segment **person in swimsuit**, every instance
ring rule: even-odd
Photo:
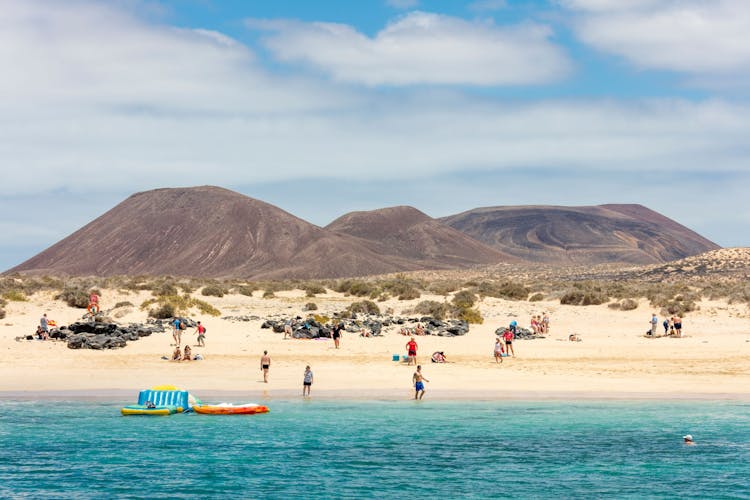
[[[307,365],[303,377],[303,398],[306,394],[309,398],[310,394],[311,386],[313,382],[313,373],[309,365]]]
[[[696,445],[695,444],[692,435],[688,434],[684,436],[683,435],[684,444],[690,446]]]
[[[260,361],[260,368],[263,373],[264,383],[268,383],[268,372],[270,367],[271,361],[270,357],[265,349]]]
[[[677,316],[673,316],[673,323],[676,337],[681,337],[682,321],[681,317]]]
[[[181,361],[182,357],[182,353],[179,346],[177,346],[174,351],[172,356],[171,361]]]
[[[509,328],[504,331],[503,337],[505,341],[506,346],[506,350],[509,355],[515,356],[513,345],[514,334]]]
[[[494,348],[494,354],[496,362],[497,363],[502,363],[503,361],[502,357],[504,350],[501,340],[499,336],[496,338],[496,342]]]
[[[189,345],[186,345],[183,356],[182,360],[185,361],[191,361],[192,359],[192,354],[191,349]]]
[[[284,328],[284,336],[283,338],[285,339],[292,336],[293,330],[293,321],[290,317],[285,323]]]
[[[408,360],[407,364],[409,365],[413,364],[417,364],[417,358],[416,360],[417,350],[417,344],[412,336],[409,341],[406,345]]]
[[[417,400],[417,399],[421,400],[425,393],[425,389],[424,382],[429,382],[429,380],[425,378],[421,372],[421,365],[417,365],[416,371],[413,375],[413,382],[415,389],[415,395],[414,399]]]
[[[344,328],[344,324],[340,322],[340,323],[336,324],[333,329],[332,336],[334,343],[336,349],[339,349],[340,345],[340,343],[341,333]]]
[[[173,338],[176,346],[180,346],[181,342],[181,331],[180,327],[181,325],[181,321],[179,318],[175,318],[172,322],[173,330]]]

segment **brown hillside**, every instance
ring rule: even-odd
[[[10,271],[28,271],[102,276],[122,274],[181,275],[216,277],[293,277],[298,278],[343,276],[384,273],[419,268],[416,264],[380,257],[357,240],[330,233],[271,205],[222,188],[205,186],[190,188],[160,189],[135,194],[71,235]]]
[[[461,267],[502,262],[514,262],[518,259],[498,251],[432,218],[415,208],[406,206],[399,206],[369,211],[352,212],[337,219],[325,228],[337,233],[356,237],[368,241],[370,247],[375,249],[379,253],[417,261],[427,268]]]
[[[589,207],[524,206],[518,207],[490,207],[476,209],[440,219],[444,223],[501,251],[528,261],[561,264],[592,264],[614,262],[640,264],[661,263],[719,248],[717,245],[678,223],[640,205],[605,205]]]

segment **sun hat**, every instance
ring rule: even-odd
[[[693,439],[692,435],[688,434],[684,436],[683,435],[683,439],[690,441],[694,440]]]

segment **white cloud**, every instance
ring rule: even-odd
[[[575,23],[576,34],[585,42],[600,50],[622,56],[641,68],[670,70],[698,75],[750,73],[750,2],[743,0],[685,0],[681,1],[665,0],[638,0],[625,2],[617,0],[562,0],[562,4],[581,14]]]
[[[28,197],[35,209],[53,212],[39,235],[18,230],[17,222],[27,217],[14,213],[15,202],[0,211],[0,227],[7,228],[4,245],[45,237],[75,220],[65,207],[99,196],[99,206],[113,205],[132,192],[156,187],[210,184],[233,187],[319,178],[391,184],[414,180],[510,171],[517,177],[530,166],[582,181],[582,189],[598,189],[626,202],[616,184],[586,183],[591,173],[604,178],[608,172],[630,172],[637,178],[659,171],[681,182],[717,171],[747,173],[747,139],[750,135],[750,105],[722,100],[582,101],[570,100],[508,101],[480,94],[469,97],[457,90],[351,88],[291,75],[273,76],[263,69],[250,49],[220,33],[181,29],[145,22],[125,11],[98,3],[0,2],[0,196]],[[745,194],[711,193],[732,214],[748,212]],[[329,30],[343,29],[347,37],[357,35],[348,27],[323,25]],[[512,203],[499,185],[497,203]],[[525,181],[534,188],[537,169]]]
[[[399,9],[409,9],[417,7],[419,4],[419,0],[386,0],[386,4],[392,7]]]
[[[530,23],[508,26],[498,26],[489,21],[470,21],[432,13],[412,12],[389,24],[372,38],[357,31],[352,26],[330,23],[312,23],[247,20],[249,28],[271,30],[264,42],[279,60],[294,63],[305,63],[330,75],[337,81],[359,83],[367,85],[396,85],[429,84],[495,86],[550,83],[564,78],[571,71],[571,64],[563,50],[550,41],[554,33],[546,26]]]

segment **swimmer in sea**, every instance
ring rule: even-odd
[[[692,435],[688,434],[684,436],[683,435],[684,444],[690,446],[696,445],[695,444]]]

